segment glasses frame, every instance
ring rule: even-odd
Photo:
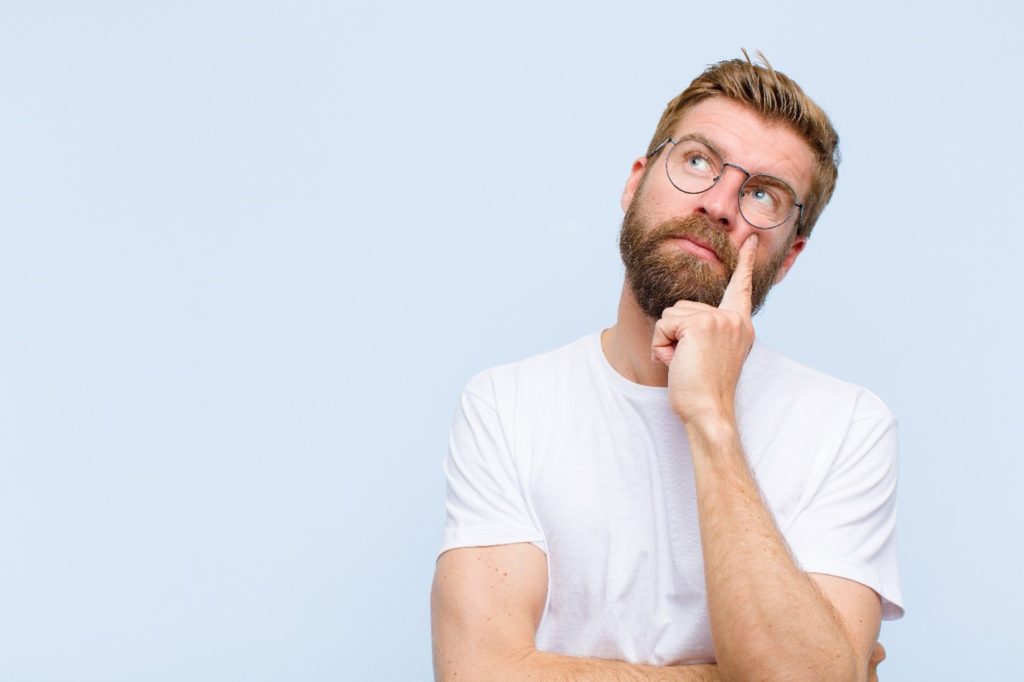
[[[669,142],[674,146],[684,141],[695,141],[708,147],[722,162],[722,171],[713,180],[711,185],[705,189],[695,192],[682,189],[673,181],[669,168],[669,158],[671,150],[665,156],[665,166],[666,176],[674,188],[681,192],[692,195],[701,194],[713,188],[725,174],[725,168],[731,167],[743,173],[746,177],[738,192],[737,201],[738,211],[745,221],[756,229],[765,230],[774,229],[784,224],[792,218],[794,213],[798,216],[796,224],[798,230],[802,216],[804,204],[797,201],[797,194],[790,184],[778,177],[763,173],[752,173],[741,166],[725,161],[717,151],[701,139],[694,136],[685,135],[677,139],[668,137],[646,156],[652,160]],[[791,211],[780,223],[767,227],[763,227],[755,224],[748,219],[743,212],[741,201],[748,182],[755,176],[762,176],[770,178],[782,184],[793,194],[795,211]]]

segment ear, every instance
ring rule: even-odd
[[[790,269],[795,263],[797,258],[807,245],[807,237],[796,237],[793,242],[789,247],[779,270],[774,279],[774,285],[782,281]]]
[[[643,176],[647,161],[647,157],[639,157],[633,162],[631,171],[623,191],[620,202],[622,208],[624,212],[626,211],[633,200],[639,188]]]

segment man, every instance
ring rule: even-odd
[[[751,316],[796,261],[835,186],[838,137],[826,115],[787,76],[747,59],[714,64],[668,105],[645,155],[635,160],[621,200],[625,213],[620,242],[626,273],[615,326],[559,350],[483,373],[469,382],[455,416],[448,460],[447,521],[432,594],[435,675],[442,680],[871,680],[885,652],[876,644],[881,620],[902,616],[895,546],[896,424],[886,407],[872,394],[788,360],[754,340]]]

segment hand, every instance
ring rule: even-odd
[[[876,642],[871,654],[869,662],[869,669],[868,682],[878,682],[877,668],[880,663],[886,659],[886,653],[884,647],[880,642]]]
[[[681,301],[666,309],[655,327],[652,343],[652,357],[669,367],[668,387],[671,406],[685,424],[708,418],[733,419],[735,390],[741,369],[753,342],[754,332],[751,320],[751,298],[752,276],[757,246],[757,235],[751,234],[741,246],[737,266],[728,284],[721,303],[717,308],[701,303]]]

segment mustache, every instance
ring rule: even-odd
[[[660,224],[648,234],[646,240],[650,243],[659,243],[670,238],[690,238],[710,249],[723,264],[730,274],[735,270],[738,260],[738,251],[731,243],[726,232],[716,226],[704,215],[695,213],[681,218],[673,218]]]

